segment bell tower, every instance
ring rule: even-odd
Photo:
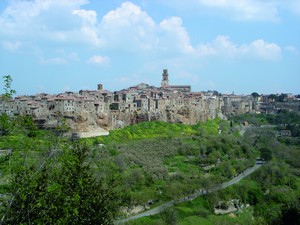
[[[99,91],[103,90],[103,85],[102,84],[98,84],[97,87],[98,92]]]
[[[161,87],[165,88],[169,86],[168,71],[167,69],[163,69],[162,78]]]

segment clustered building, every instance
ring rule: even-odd
[[[98,84],[97,90],[81,90],[77,93],[73,92],[67,92],[55,95],[45,94],[39,94],[31,96],[19,96],[7,101],[2,100],[0,103],[0,113],[5,113],[9,115],[19,114],[24,115],[31,115],[35,118],[40,119],[46,119],[52,116],[61,116],[66,115],[71,116],[83,112],[99,115],[105,114],[116,118],[121,114],[133,114],[158,113],[168,111],[181,114],[188,114],[191,110],[199,114],[201,119],[213,118],[221,114],[226,116],[226,114],[252,112],[256,109],[251,96],[228,95],[220,95],[213,92],[191,92],[191,85],[170,85],[168,70],[163,69],[161,87],[156,87],[143,83],[123,90],[112,92],[103,89],[102,84]]]

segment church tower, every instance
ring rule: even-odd
[[[165,88],[169,86],[168,71],[167,69],[163,69],[162,78],[161,87]]]
[[[98,88],[97,89],[98,91],[102,91],[103,89],[103,85],[102,84],[98,84],[97,86]]]

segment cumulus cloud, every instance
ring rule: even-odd
[[[91,10],[90,10],[76,9],[78,10],[74,10],[73,13],[75,15],[77,15],[86,23],[94,25],[97,23],[97,13],[95,11]]]
[[[162,48],[166,48],[171,49],[175,47],[179,50],[184,53],[193,53],[194,49],[192,45],[190,43],[190,39],[188,34],[186,30],[182,25],[182,21],[180,17],[171,17],[171,18],[163,20],[164,21],[160,22],[160,28],[165,32],[160,40],[160,47]]]
[[[23,49],[28,49],[33,46],[44,51],[50,48],[47,46],[54,46],[52,49],[62,48],[75,45],[85,48],[92,46],[104,50],[108,50],[130,52],[141,54],[151,51],[158,55],[162,53],[170,54],[189,55],[193,57],[216,55],[217,56],[235,57],[241,55],[250,55],[263,59],[276,60],[280,58],[281,48],[274,43],[269,43],[263,40],[256,40],[250,43],[241,45],[234,44],[227,36],[219,36],[214,40],[209,43],[195,46],[191,43],[189,34],[183,23],[182,18],[174,16],[157,22],[137,5],[131,2],[123,2],[119,7],[106,13],[103,17],[99,19],[97,13],[92,10],[86,10],[81,7],[89,2],[85,0],[40,0],[26,1],[16,0],[10,2],[10,4],[0,16],[0,36],[3,40],[1,44],[4,49],[11,51],[17,51],[22,45],[28,44]],[[202,0],[197,0],[197,2],[208,7],[228,8],[232,7],[238,13],[235,15],[242,15],[251,19],[253,17],[259,18],[261,11],[267,12],[271,13],[273,18],[276,10],[266,10],[266,7],[274,1],[269,0],[265,1],[253,0],[218,0],[214,1]],[[59,57],[42,60],[43,63],[66,63],[71,59],[64,54]],[[93,56],[87,62],[101,65],[108,61],[108,57],[98,56]],[[3,41],[6,40],[14,40],[17,36],[19,41]],[[74,55],[73,58],[80,58]],[[41,53],[38,55],[45,55]]]
[[[81,37],[91,43],[91,44],[99,47],[100,46],[104,44],[103,40],[99,37],[98,32],[98,27],[97,29],[98,24],[97,19],[97,14],[95,11],[91,10],[90,10],[76,9],[78,10],[73,10],[73,14],[77,16],[82,19],[82,23],[80,26]]]
[[[102,65],[108,63],[109,59],[108,57],[99,55],[95,55],[91,57],[87,62],[90,64]]]
[[[155,43],[155,31],[156,27],[155,23],[151,17],[144,11],[142,11],[140,7],[130,2],[124,2],[116,10],[112,10],[107,13],[102,19],[100,27],[101,35],[105,41],[106,46],[110,48],[118,48],[121,50],[125,48],[132,51],[147,50],[152,49]]]
[[[173,17],[163,20],[159,23],[157,23],[144,11],[138,6],[130,2],[124,2],[118,8],[107,13],[103,18],[100,26],[101,36],[104,41],[105,39],[105,45],[109,48],[118,48],[119,50],[134,51],[158,51],[162,50],[171,51],[177,51],[181,53],[192,53],[193,50],[188,33],[183,26],[182,21],[180,17]]]
[[[85,35],[80,35],[82,26],[94,25],[96,18],[95,12],[92,11],[80,10],[83,5],[89,2],[85,0],[74,0],[70,1],[66,0],[42,0],[26,1],[17,0],[15,1],[10,1],[10,3],[0,16],[0,35],[9,37],[12,36],[18,36],[32,41],[30,42],[38,41],[42,43],[41,39],[65,43],[67,41],[89,41],[84,39]]]
[[[268,43],[261,39],[251,42],[250,44],[241,46],[240,49],[242,53],[247,54],[249,53],[250,55],[253,54],[254,56],[258,56],[260,58],[268,60],[279,60],[281,57],[281,48],[277,45],[274,43]]]
[[[239,45],[233,43],[228,36],[218,36],[215,40],[210,43],[205,44],[198,46],[197,50],[197,54],[201,56],[212,56],[212,55],[225,57],[226,58],[233,58],[242,56],[255,58],[267,60],[279,60],[281,57],[281,48],[277,44],[273,43],[268,43],[261,39],[253,41],[250,43]]]

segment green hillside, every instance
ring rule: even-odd
[[[255,164],[255,159],[261,156],[268,157],[268,162],[253,175],[235,185],[188,202],[177,204],[160,214],[131,221],[129,224],[283,224],[292,216],[294,222],[299,220],[299,159],[299,145],[292,139],[288,142],[281,137],[276,136],[276,128],[266,129],[249,128],[243,136],[238,136],[237,119],[233,125],[228,121],[217,119],[191,126],[182,124],[173,124],[155,121],[142,123],[112,131],[108,136],[80,140],[75,142],[64,137],[60,131],[41,131],[37,129],[30,118],[13,117],[13,118],[2,117],[2,127],[4,131],[0,139],[1,150],[9,150],[10,154],[5,153],[0,156],[1,184],[1,214],[9,221],[20,221],[24,224],[29,224],[29,219],[36,221],[56,220],[50,215],[56,215],[63,221],[70,216],[78,219],[83,206],[90,207],[94,197],[82,191],[87,189],[86,185],[90,186],[99,193],[110,193],[103,202],[110,200],[110,209],[104,214],[110,218],[123,218],[138,208],[152,208],[174,199],[189,195],[196,190],[210,188],[229,180]],[[228,215],[214,215],[213,210],[219,204],[225,209],[234,198],[243,208]],[[60,201],[60,207],[56,206],[56,201]],[[28,210],[39,213],[28,213]],[[44,220],[37,215],[43,215]],[[14,214],[17,209],[20,213]],[[11,193],[15,193],[13,199]]]

